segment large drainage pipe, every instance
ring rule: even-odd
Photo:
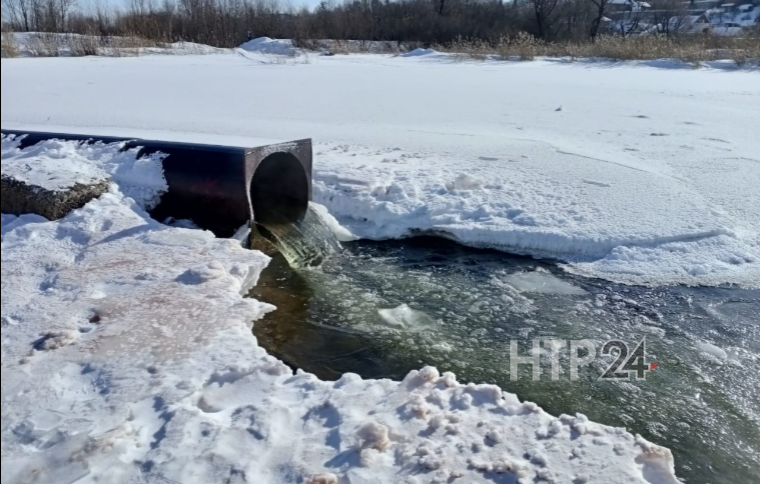
[[[312,196],[312,148],[310,139],[245,148],[237,147],[171,142],[140,139],[22,131],[2,130],[3,135],[16,136],[22,149],[47,140],[77,141],[84,143],[124,143],[124,150],[138,148],[140,156],[158,153],[164,154],[163,167],[169,190],[162,198],[160,204],[150,213],[156,220],[163,220],[169,217],[179,219],[190,219],[201,228],[212,231],[219,237],[232,236],[237,229],[253,220],[264,225],[275,225],[299,222],[305,215]]]

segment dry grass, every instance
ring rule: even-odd
[[[19,53],[18,45],[16,44],[14,36],[12,32],[2,32],[1,51],[1,58],[10,58],[17,57]]]
[[[57,57],[62,56],[77,57],[90,56],[129,57],[141,55],[144,49],[165,49],[169,50],[171,46],[135,36],[112,37],[106,36],[70,34],[39,33],[25,35],[24,44],[20,49],[17,45],[16,54],[22,53],[31,57]],[[3,46],[5,57],[5,42]]]
[[[625,38],[613,36],[600,37],[595,41],[546,43],[527,34],[521,34],[514,38],[503,38],[496,42],[474,41],[461,40],[448,44],[432,46],[437,50],[459,54],[468,58],[479,59],[490,57],[509,59],[531,60],[539,56],[576,59],[583,58],[600,58],[616,60],[642,60],[675,59],[697,65],[701,62],[728,59],[734,60],[740,66],[754,60],[760,60],[760,37],[733,37],[699,36],[672,39],[662,36],[652,36]]]
[[[335,55],[358,54],[370,53],[379,54],[397,54],[407,52],[423,45],[420,43],[401,43],[392,41],[341,40],[317,39],[294,39],[294,45],[298,48],[311,51],[322,52],[328,52]]]
[[[62,40],[62,36],[58,34],[48,33],[40,33],[27,36],[25,42],[25,50],[28,55],[34,57],[56,57],[60,56],[63,45]]]
[[[419,47],[430,47],[439,51],[455,54],[454,61],[495,59],[504,60],[532,60],[538,57],[554,57],[575,59],[646,60],[672,59],[679,60],[698,66],[702,62],[718,60],[734,60],[739,66],[760,61],[760,33],[739,37],[701,36],[685,36],[678,38],[669,38],[655,35],[635,37],[602,36],[593,41],[544,42],[524,32],[514,37],[506,37],[493,41],[459,39],[450,43],[427,46],[417,43],[401,43],[389,41],[358,41],[299,39],[293,42],[298,48],[313,51],[326,51],[332,54],[379,53],[404,53]]]
[[[141,55],[145,49],[160,49],[171,50],[171,45],[149,40],[138,36],[128,35],[127,36],[111,37],[102,37],[98,39],[100,43],[96,55],[111,57],[132,57]]]
[[[101,42],[99,38],[94,36],[72,35],[65,40],[68,47],[70,56],[74,57],[93,56],[97,56],[100,52]]]

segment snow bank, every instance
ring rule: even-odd
[[[154,154],[137,158],[138,149],[123,150],[122,143],[108,144],[97,143],[81,145],[75,142],[49,140],[21,150],[16,140],[11,137],[2,136],[2,175],[52,191],[62,191],[78,184],[86,185],[109,179],[118,184],[124,194],[132,198],[143,207],[148,209],[153,208],[168,189],[163,173],[162,159],[160,154]]]
[[[433,49],[427,48],[418,48],[411,51],[401,55],[401,57],[416,57],[430,55],[439,53]]]
[[[42,223],[47,221],[44,217],[33,214],[26,214],[19,217],[7,214],[2,214],[2,238],[4,239],[6,233],[27,224],[34,223]]]
[[[261,252],[242,249],[237,241],[216,239],[208,232],[166,226],[154,221],[122,191],[117,176],[113,190],[56,222],[30,217],[2,216],[2,389],[3,401],[2,456],[3,482],[148,482],[253,482],[257,484],[446,482],[462,478],[462,482],[554,482],[676,484],[671,452],[618,429],[591,423],[583,415],[554,417],[492,385],[458,384],[454,375],[429,368],[411,372],[402,382],[363,380],[349,373],[336,382],[325,382],[301,371],[296,374],[257,345],[250,324],[274,307],[243,296],[269,260]],[[107,146],[78,146],[54,143],[37,152],[43,161],[55,154],[98,167],[133,161]],[[29,177],[37,171],[69,177],[61,163],[30,164]],[[15,158],[24,155],[9,147]]]
[[[359,237],[373,239],[401,238],[426,233],[447,237],[471,246],[494,248],[519,254],[563,260],[565,269],[578,274],[634,284],[668,284],[713,285],[733,283],[749,287],[760,287],[760,217],[760,206],[754,197],[741,199],[740,193],[749,194],[760,181],[760,171],[748,161],[711,162],[714,190],[706,180],[685,184],[684,176],[630,157],[620,157],[600,171],[598,159],[551,146],[522,143],[511,157],[468,157],[466,161],[435,153],[412,153],[394,149],[379,150],[343,145],[324,148],[319,155],[329,163],[314,174],[314,198],[326,206],[342,225]],[[732,171],[740,164],[746,171]]]
[[[249,41],[239,46],[240,49],[249,52],[254,52],[266,54],[287,55],[291,55],[295,54],[297,50],[293,45],[292,40],[286,39],[272,39],[268,37],[261,37]]]
[[[661,244],[649,244],[642,246],[618,246],[605,256],[595,261],[567,264],[563,266],[571,272],[582,275],[612,279],[618,279],[622,276],[626,282],[644,285],[656,285],[664,280],[675,283],[697,286],[702,285],[717,285],[723,282],[734,283],[750,287],[760,287],[760,240],[756,233],[743,238],[732,234],[707,237],[703,239],[668,242]]]

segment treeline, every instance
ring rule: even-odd
[[[590,39],[605,30],[613,30],[608,16],[625,15],[625,10],[607,0],[349,0],[343,3],[325,2],[314,9],[298,8],[271,0],[131,0],[122,8],[116,9],[104,0],[95,0],[86,8],[72,0],[2,0],[4,27],[18,31],[65,32],[107,36],[137,36],[160,42],[189,41],[221,47],[234,47],[248,39],[263,36],[278,38],[306,39],[375,40],[444,44],[460,39],[494,42],[526,33],[543,40],[552,41]],[[668,18],[675,16],[686,17],[685,5],[679,0],[650,0],[668,25]],[[635,9],[628,9],[628,16],[634,15]]]

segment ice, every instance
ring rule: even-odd
[[[722,360],[727,360],[729,357],[728,353],[723,349],[712,344],[707,342],[697,342],[697,349],[701,352],[708,354]]]
[[[325,206],[316,203],[310,202],[310,207],[317,215],[323,224],[328,227],[335,237],[340,242],[347,242],[357,240],[357,237],[348,229],[342,226],[329,212]]]
[[[566,295],[586,295],[586,291],[554,276],[550,273],[544,270],[535,270],[537,271],[516,273],[505,277],[503,280],[521,292]]]
[[[743,238],[732,235],[716,235],[697,240],[674,242],[638,247],[623,246],[615,248],[608,255],[593,261],[570,264],[563,266],[571,272],[592,277],[600,277],[614,280],[624,273],[626,282],[645,285],[655,285],[662,281],[690,285],[717,285],[724,281],[755,287],[760,283],[760,240],[752,237]]]
[[[381,317],[390,327],[407,331],[416,332],[423,331],[434,328],[438,323],[424,312],[410,308],[407,304],[402,304],[397,307],[390,309],[381,309],[377,311]]]

